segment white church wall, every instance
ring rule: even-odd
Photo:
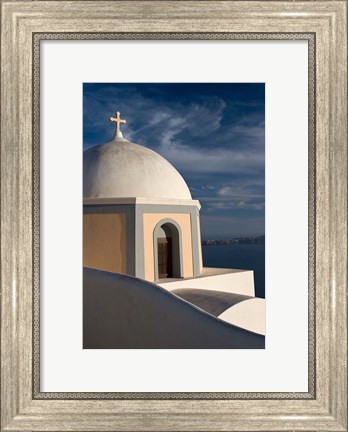
[[[158,285],[170,291],[179,288],[189,288],[204,289],[216,291],[220,291],[246,295],[255,296],[253,271],[249,270],[233,270],[227,271],[221,274],[222,269],[209,269],[203,268],[203,275],[206,271],[209,275],[169,282],[159,283]]]
[[[218,318],[237,326],[259,334],[265,335],[266,327],[266,321],[265,312],[266,308],[265,299],[259,298],[254,298],[247,300],[243,301],[231,307],[218,316]]]
[[[265,345],[265,337],[231,325],[218,319],[202,310],[155,285],[142,280],[124,275],[100,272],[89,269],[84,269],[83,299],[84,303],[83,340],[83,349],[96,349],[173,348],[177,349],[192,348],[242,349],[246,348],[263,349]]]

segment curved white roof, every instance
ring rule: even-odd
[[[143,146],[131,142],[122,137],[119,132],[111,141],[103,145],[94,147],[85,151],[83,159],[84,179],[84,198],[111,198],[132,197],[156,199],[168,199],[191,200],[191,195],[187,185],[177,170],[165,159],[157,153]]]
[[[96,270],[84,267],[83,274],[84,316],[84,348],[96,349],[173,348],[210,348],[241,349],[250,348],[259,349],[265,347],[265,337],[261,335],[221,320],[180,298],[161,287],[141,279],[125,275]]]

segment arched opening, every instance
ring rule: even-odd
[[[154,236],[155,262],[155,273],[156,279],[177,278],[182,277],[181,250],[180,228],[173,223],[166,221],[167,222],[162,221],[162,223],[158,224],[155,230]]]

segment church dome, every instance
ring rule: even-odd
[[[134,197],[139,198],[191,200],[191,195],[187,185],[181,175],[168,161],[157,153],[143,146],[131,142],[123,138],[120,128],[119,112],[116,119],[109,119],[117,122],[116,132],[113,140],[105,144],[84,151],[83,161],[84,191],[84,198],[126,198]]]

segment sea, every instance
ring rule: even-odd
[[[220,245],[202,245],[203,263],[204,267],[226,268],[252,270],[254,271],[255,292],[256,297],[265,298],[265,244],[225,244]]]

